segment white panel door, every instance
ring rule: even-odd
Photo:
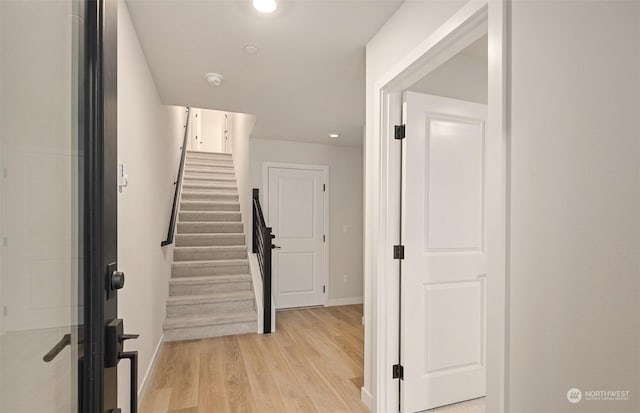
[[[324,244],[323,239],[324,217],[324,201],[323,196],[324,172],[320,170],[269,167],[268,172],[268,225],[272,227],[275,236],[274,243],[280,247],[273,250],[272,263],[274,300],[277,309],[320,305],[324,305]]]
[[[485,135],[486,105],[415,93],[406,92],[404,110],[406,128],[404,169],[403,236],[406,257],[402,263],[402,281],[401,362],[404,367],[401,396],[403,412],[415,412],[479,397],[485,396],[486,288],[487,258],[485,250],[486,230],[486,142]]]

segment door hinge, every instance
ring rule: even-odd
[[[323,285],[323,293],[327,292],[326,291],[326,287],[327,286]]]
[[[404,246],[402,245],[395,245],[393,248],[393,258],[396,259],[404,259]]]
[[[323,184],[323,192],[326,192],[326,184]]]
[[[405,132],[406,128],[404,124],[400,125],[395,125],[395,133],[394,138],[398,140],[404,139],[405,137]]]
[[[323,242],[326,242],[326,236],[327,235],[323,234]]]
[[[394,365],[393,366],[393,379],[399,379],[403,380],[404,379],[404,375],[403,366],[400,364],[396,364]]]

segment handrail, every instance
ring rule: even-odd
[[[266,226],[259,200],[259,190],[254,188],[253,191],[253,240],[252,251],[257,254],[260,269],[263,282],[263,333],[268,334],[272,332],[271,319],[271,307],[272,265],[272,250],[274,247],[271,240],[276,237],[272,233],[272,228]]]
[[[172,244],[174,239],[176,218],[177,218],[178,204],[181,191],[185,160],[189,126],[190,112],[190,107],[186,107],[186,120],[184,128],[185,128],[183,141],[181,149],[181,155],[176,182],[174,183],[175,189],[173,202],[168,231],[167,239],[161,242],[162,247]]]

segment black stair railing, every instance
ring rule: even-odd
[[[170,216],[168,232],[166,240],[160,242],[162,247],[172,244],[174,239],[176,219],[177,219],[178,206],[181,190],[185,163],[187,142],[188,137],[190,113],[190,108],[186,107],[186,119],[184,129],[183,143],[180,149],[181,153],[178,170],[176,181],[174,182],[175,188],[171,214]]]
[[[272,233],[272,228],[266,226],[265,220],[263,214],[259,200],[259,190],[254,188],[253,191],[253,240],[252,251],[257,254],[258,261],[263,282],[263,333],[268,334],[272,332],[271,319],[272,256],[272,250],[276,246],[271,242],[275,237]]]

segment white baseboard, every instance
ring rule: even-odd
[[[347,298],[328,299],[327,304],[327,306],[339,306],[346,305],[363,304],[363,297],[351,297]]]
[[[144,376],[139,389],[138,394],[138,402],[140,406],[144,397],[146,393],[151,378],[155,369],[162,344],[164,343],[165,337],[163,333],[155,349],[151,359],[150,364]]]
[[[373,411],[373,398],[371,394],[363,387],[361,389],[361,400],[369,410],[369,411]]]

